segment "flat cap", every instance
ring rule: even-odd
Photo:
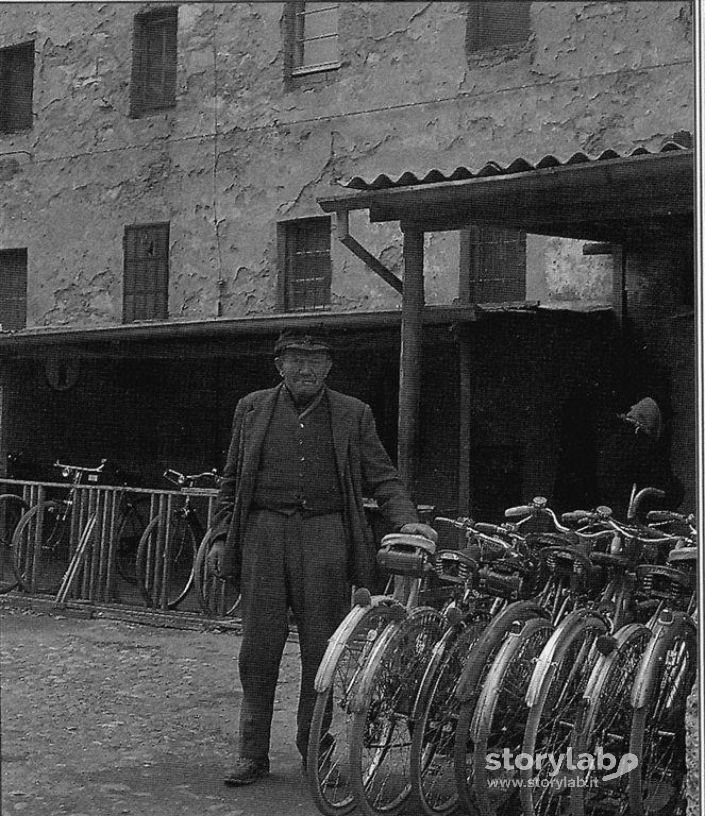
[[[330,354],[332,350],[331,346],[327,339],[320,333],[311,333],[294,330],[286,330],[281,333],[276,342],[274,348],[275,355],[281,354],[284,350],[289,349],[312,352],[326,352]]]

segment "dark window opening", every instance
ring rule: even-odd
[[[9,133],[33,128],[33,84],[34,62],[34,41],[19,45],[0,49],[0,132]]]
[[[465,278],[467,293],[465,299],[470,302],[479,303],[522,301],[526,296],[526,233],[513,229],[489,225],[475,225],[461,232],[461,277]]]
[[[123,315],[123,323],[145,320],[163,320],[168,318],[168,273],[169,224],[137,225],[125,227],[124,242]]]
[[[130,115],[136,117],[148,113],[175,106],[176,102],[177,26],[177,8],[162,8],[135,16],[134,23],[133,58],[131,89],[131,106]]]
[[[523,43],[528,39],[530,32],[530,2],[523,0],[516,2],[508,0],[491,0],[487,2],[468,2],[467,31],[466,43],[468,52],[475,52],[506,45]]]
[[[13,331],[22,329],[26,327],[27,296],[27,249],[18,249],[0,250],[0,323],[2,331]]]
[[[330,304],[331,284],[331,255],[330,251],[331,223],[329,218],[313,218],[279,225],[279,234],[281,261],[280,307],[286,311],[307,311],[327,308]]]

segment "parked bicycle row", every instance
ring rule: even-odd
[[[91,600],[116,600],[123,596],[133,596],[151,608],[178,609],[187,603],[213,617],[234,614],[239,594],[231,584],[207,573],[205,557],[211,542],[209,526],[212,499],[216,495],[217,477],[215,470],[189,475],[168,468],[163,475],[173,490],[161,492],[114,488],[91,489],[100,482],[107,464],[104,459],[99,466],[92,468],[56,462],[55,466],[67,481],[68,489],[47,499],[47,486],[37,486],[32,492],[0,494],[0,593],[16,589],[28,592],[55,595],[59,603],[74,595]]]
[[[432,541],[415,536],[385,536],[377,560],[392,575],[386,593],[376,597],[360,589],[353,607],[332,638],[316,677],[317,696],[307,757],[307,775],[317,808],[327,816],[342,816],[357,808],[368,816],[419,811],[431,816],[459,811],[486,816],[522,812],[528,816],[684,813],[685,707],[696,672],[695,593],[696,544],[694,518],[671,512],[650,511],[645,523],[618,521],[606,507],[557,515],[539,497],[529,505],[507,509],[504,525],[438,518],[436,528],[448,525],[464,531],[466,547],[439,551]],[[550,532],[529,532],[540,521],[550,521]],[[649,488],[635,498],[635,506],[657,493]]]

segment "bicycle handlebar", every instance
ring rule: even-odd
[[[173,469],[169,468],[164,471],[163,476],[164,478],[181,488],[186,485],[192,485],[196,480],[207,478],[217,479],[217,469],[213,468],[214,469],[197,474],[187,475]]]
[[[64,476],[67,477],[72,474],[86,473],[89,474],[101,474],[107,462],[107,459],[103,458],[99,466],[95,468],[90,468],[81,466],[77,466],[59,462],[58,460],[54,463],[54,467],[61,469]]]

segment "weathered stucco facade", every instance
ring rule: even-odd
[[[655,149],[676,131],[692,131],[691,11],[688,3],[531,3],[531,38],[519,49],[498,49],[478,55],[466,52],[466,3],[353,3],[340,5],[339,32],[341,67],[288,87],[284,80],[283,3],[183,3],[178,10],[177,105],[165,112],[136,119],[128,117],[133,17],[143,7],[132,4],[3,4],[0,47],[35,40],[34,127],[29,131],[0,137],[0,176],[5,201],[0,219],[0,242],[5,246],[29,248],[28,326],[101,326],[122,323],[122,235],[125,224],[171,221],[169,316],[173,320],[257,315],[275,311],[277,270],[276,222],[321,214],[315,199],[348,178],[467,166],[477,168],[492,160],[505,165],[520,156],[535,160],[549,153],[565,159],[576,151]],[[395,308],[400,297],[334,241],[332,304],[333,310]],[[427,296],[429,303],[451,302],[457,294],[457,234],[435,234],[428,239]],[[546,297],[604,299],[609,287],[596,287],[592,276],[576,291],[549,246],[550,259],[533,267],[549,279],[533,286]],[[352,230],[392,271],[402,272],[399,232],[387,226],[369,226],[361,218]]]

